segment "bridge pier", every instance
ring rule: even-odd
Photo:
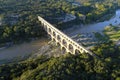
[[[76,42],[69,37],[65,34],[56,28],[41,17],[39,15],[38,18],[41,23],[41,24],[45,29],[51,37],[51,40],[57,43],[55,44],[57,45],[59,43],[61,47],[61,49],[65,49],[66,52],[70,52],[71,54],[82,53],[88,53],[93,56],[94,54],[81,45]]]

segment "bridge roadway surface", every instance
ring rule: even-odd
[[[51,39],[55,41],[56,43],[60,45],[63,50],[63,47],[66,51],[67,52],[72,53],[70,54],[83,53],[87,53],[91,55],[91,56],[98,57],[96,55],[89,50],[87,49],[83,46],[79,44],[73,40],[65,34],[52,25],[44,19],[42,17],[38,16],[38,18],[41,23],[41,24],[47,32],[51,37]]]

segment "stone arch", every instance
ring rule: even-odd
[[[61,46],[62,45],[58,42],[57,41],[57,46]]]
[[[82,50],[81,53],[86,53],[85,50]]]
[[[53,30],[53,36],[56,37],[56,34]]]
[[[62,52],[65,53],[66,53],[66,48],[64,47],[62,47]]]
[[[81,53],[77,48],[75,51],[75,54],[80,54]]]
[[[55,38],[51,39],[56,42]]]
[[[67,47],[67,43],[65,39],[64,40],[63,38],[62,43],[65,47]]]
[[[68,47],[68,48],[71,52],[75,52],[74,51],[73,45],[69,44]]]
[[[48,28],[48,32],[51,33],[52,32],[50,28]]]
[[[57,40],[61,42],[61,38],[60,35],[57,35]]]
[[[69,54],[73,54],[71,52],[67,52]]]
[[[83,49],[81,48],[80,48],[80,49],[81,54]]]
[[[48,25],[44,25],[45,32],[46,31],[48,31],[47,26]]]

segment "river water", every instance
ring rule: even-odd
[[[38,49],[44,45],[45,45],[46,41],[45,42],[43,38],[42,40],[37,40],[29,43],[25,43],[20,45],[16,45],[12,47],[6,49],[0,50],[0,60],[11,59],[15,57],[24,56],[28,55],[32,53],[35,53]],[[110,24],[117,25],[119,25],[120,23],[120,10],[117,10],[115,16],[109,20],[107,21],[97,23],[85,25],[78,25],[74,26],[71,28],[65,30],[65,33],[70,36],[73,36],[79,33],[85,33],[98,32],[102,31],[105,27],[106,26]]]
[[[67,35],[72,36],[73,36],[80,33],[87,33],[96,32],[100,32],[104,30],[104,28],[110,24],[115,25],[120,25],[120,9],[115,11],[117,12],[116,13],[114,17],[113,17],[109,20],[102,22],[95,23],[91,24],[83,25],[76,25],[71,28],[67,29],[64,31]]]
[[[45,37],[45,40],[44,38],[42,39],[33,41],[20,44],[21,45],[15,45],[11,47],[4,49],[0,50],[0,64],[2,59],[2,61],[12,59],[17,57],[22,58],[31,54],[31,53],[35,53],[35,52],[39,51],[40,48],[46,44],[47,44],[48,41]]]

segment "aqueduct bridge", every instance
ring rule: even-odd
[[[45,31],[47,31],[47,32],[51,37],[52,40],[56,42],[56,44],[60,45],[62,49],[63,49],[67,50],[65,51],[72,54],[84,53],[88,53],[93,56],[97,56],[90,51],[84,47],[73,40],[65,34],[56,28],[44,19],[42,17],[38,16],[39,21],[40,21],[42,26],[44,27]]]

